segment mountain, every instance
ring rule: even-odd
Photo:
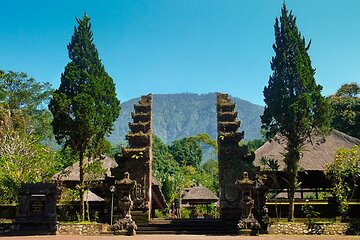
[[[208,133],[212,138],[216,139],[217,135],[216,116],[216,93],[201,94],[185,93],[179,94],[153,94],[153,123],[154,133],[168,144],[175,140],[190,136],[196,135],[199,133]],[[235,97],[231,98],[236,104],[239,118],[241,121],[241,130],[245,132],[245,140],[249,140],[261,138],[260,132],[261,123],[260,116],[263,112],[263,107]],[[121,104],[121,109],[120,116],[114,124],[114,130],[109,138],[110,142],[114,145],[118,145],[120,142],[124,142],[124,136],[129,131],[128,124],[131,120],[131,114],[134,104],[139,101],[139,97],[125,102]]]

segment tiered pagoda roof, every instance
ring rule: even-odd
[[[119,180],[123,178],[125,172],[130,172],[130,179],[137,181],[136,190],[136,201],[134,201],[134,208],[144,212],[148,211],[151,204],[151,186],[152,176],[151,172],[152,158],[152,94],[141,97],[140,101],[134,105],[134,111],[131,115],[134,122],[129,123],[130,132],[126,136],[128,143],[128,147],[123,147],[121,156],[117,157],[116,160],[118,167],[112,169],[111,172],[115,179]]]
[[[248,155],[246,146],[239,146],[239,142],[244,138],[244,132],[239,132],[239,129],[241,122],[237,119],[238,113],[235,108],[236,105],[231,100],[227,94],[217,93],[217,109],[218,149],[219,173],[220,200],[221,212],[221,218],[233,220],[240,218],[240,213],[241,211],[239,207],[240,196],[236,188],[235,183],[239,178],[241,180],[242,172],[251,170],[251,163],[255,157]]]
[[[219,145],[236,145],[242,140],[244,136],[244,132],[238,132],[241,122],[237,118],[238,114],[235,108],[235,103],[231,102],[230,98],[229,98],[228,94],[224,94],[218,93],[217,96],[217,107],[218,129],[218,139]]]

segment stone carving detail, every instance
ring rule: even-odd
[[[32,184],[22,184],[19,190],[19,204],[18,211],[16,215],[15,223],[19,225],[21,229],[27,230],[28,229],[49,231],[54,233],[56,230],[57,222],[56,205],[58,193],[58,189],[56,185],[51,183],[36,183]]]
[[[260,229],[260,225],[258,221],[254,217],[252,212],[254,208],[254,197],[257,183],[253,180],[249,179],[247,172],[243,172],[243,178],[235,182],[236,187],[240,190],[241,198],[240,204],[241,210],[241,217],[238,224],[238,229],[242,235],[243,234],[249,232],[250,235],[256,235]]]
[[[121,179],[125,172],[130,173],[131,177],[136,183],[130,194],[133,202],[133,209],[141,211],[145,213],[150,217],[151,207],[151,187],[152,175],[151,171],[152,165],[152,94],[141,97],[140,101],[134,105],[134,111],[132,114],[133,122],[129,123],[130,132],[126,135],[129,145],[121,150],[122,154],[115,159],[119,166],[111,169],[112,176],[117,180]],[[109,178],[107,182],[111,182]],[[120,198],[123,196],[118,196],[116,197]]]
[[[247,194],[245,194],[241,200],[240,204],[242,213],[241,218],[244,218],[249,219],[253,218],[252,210],[254,206],[254,200]]]
[[[133,202],[131,196],[134,191],[136,185],[136,181],[130,179],[129,173],[125,171],[124,178],[120,180],[115,182],[115,189],[120,197],[118,204],[118,207],[120,211],[118,220],[110,227],[116,234],[135,235],[137,227],[131,216],[131,210],[133,206]]]
[[[240,122],[237,118],[238,113],[235,109],[235,103],[233,103],[227,94],[217,93],[217,107],[218,149],[219,173],[220,200],[221,214],[221,219],[238,220],[240,217],[241,210],[239,205],[240,197],[235,185],[234,186],[235,181],[241,178],[240,174],[244,171],[252,172],[253,174],[255,169],[251,162],[254,160],[254,154],[248,155],[247,146],[239,146],[239,142],[244,138],[244,132],[239,132]]]
[[[128,215],[132,215],[130,211],[133,206],[133,202],[131,198],[131,194],[133,191],[135,187],[136,183],[135,181],[131,180],[128,172],[126,172],[123,179],[115,182],[115,188],[119,193],[118,195],[120,196],[119,203],[118,203],[120,211],[119,218],[125,218],[127,214]]]
[[[132,220],[131,215],[126,215],[126,217],[122,219],[119,219],[115,224],[111,226],[111,230],[115,232],[113,233],[116,235],[136,235],[137,226],[135,222]]]

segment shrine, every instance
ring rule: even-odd
[[[239,146],[239,142],[244,138],[244,132],[238,132],[241,123],[237,118],[238,113],[235,109],[235,105],[231,100],[227,94],[217,93],[217,107],[218,145],[219,179],[220,197],[221,219],[232,221],[236,221],[240,219],[241,215],[241,209],[239,205],[241,198],[240,194],[234,183],[242,177],[242,172],[247,171],[251,175],[255,175],[255,169],[252,163],[255,158],[255,154],[248,155],[247,146]]]
[[[151,216],[152,194],[152,174],[151,170],[152,166],[152,94],[141,97],[140,101],[134,105],[134,111],[132,114],[133,122],[129,123],[130,131],[126,136],[129,146],[121,149],[122,155],[115,159],[118,165],[117,167],[111,169],[112,178],[108,177],[105,181],[110,185],[114,185],[116,188],[116,181],[121,180],[127,171],[136,183],[131,191],[133,206],[132,216],[136,222],[148,222]],[[122,196],[115,194],[115,202],[119,200]],[[115,214],[119,214],[119,209],[114,208]]]
[[[56,205],[58,190],[56,184],[46,183],[36,183],[34,184],[23,184],[19,191],[19,204],[18,211],[16,215],[15,224],[19,226],[19,230],[26,231],[37,231],[38,234],[55,234],[57,227],[57,222]]]

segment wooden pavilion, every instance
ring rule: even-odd
[[[307,202],[306,198],[312,198],[311,202],[318,205],[317,208],[326,218],[336,214],[337,209],[337,205],[331,191],[331,186],[332,182],[326,177],[324,172],[327,164],[333,162],[338,149],[343,148],[351,149],[356,145],[360,145],[360,140],[345,134],[334,129],[325,139],[319,138],[313,139],[312,143],[308,142],[304,147],[299,164],[300,169],[298,179],[301,184],[295,193],[295,215],[302,216],[301,205]],[[286,207],[288,200],[287,179],[287,175],[284,170],[285,166],[284,157],[286,142],[287,139],[277,136],[272,140],[267,142],[255,151],[255,156],[254,165],[259,167],[270,175],[276,175],[276,184],[273,185],[270,191],[274,194],[266,200],[270,212],[273,204],[278,206],[282,204],[284,208],[282,212],[287,212]],[[279,166],[279,171],[271,173],[268,167],[262,164],[262,158],[264,158],[276,160]],[[359,211],[358,205],[360,196],[358,189],[354,195],[352,211],[354,213]]]
[[[333,162],[338,149],[343,148],[352,148],[356,145],[360,145],[360,140],[345,134],[334,129],[325,139],[319,137],[310,142],[305,145],[299,164],[300,169],[299,180],[302,184],[302,188],[329,188],[330,182],[326,178],[324,172],[326,168],[326,164]],[[280,167],[277,173],[279,179],[286,179],[283,169],[285,168],[285,163],[283,162],[286,143],[286,138],[276,137],[272,140],[267,142],[255,151],[255,156],[254,165],[259,167],[263,170],[267,171],[269,168],[261,164],[261,159],[264,158],[273,159],[277,161]],[[284,184],[283,180],[280,184]]]
[[[181,195],[181,203],[182,205],[187,207],[190,209],[195,210],[196,205],[206,205],[207,211],[207,215],[209,215],[209,205],[212,203],[218,202],[219,198],[209,189],[203,186],[194,186],[196,187],[189,188],[185,188]],[[190,217],[194,217],[196,216],[192,216]]]

